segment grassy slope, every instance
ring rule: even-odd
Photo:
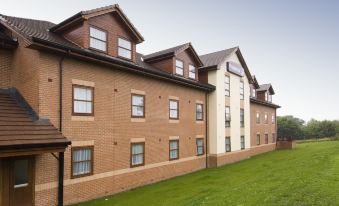
[[[103,206],[110,205],[157,205],[176,206],[183,205],[187,206],[208,205],[289,205],[339,205],[339,141],[327,141],[329,142],[308,143],[297,145],[297,149],[292,151],[277,151],[265,154],[234,164],[215,169],[209,169],[176,178],[140,188],[113,196],[107,198],[109,200],[101,199],[81,204],[81,206],[94,205]]]

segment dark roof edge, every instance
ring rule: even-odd
[[[198,68],[198,72],[202,73],[205,72],[211,71],[218,70],[218,65],[212,65],[210,66],[202,67]]]
[[[170,52],[157,56],[155,56],[150,58],[144,59],[145,62],[149,62],[150,63],[160,61],[164,59],[166,59],[174,56],[174,52]]]
[[[31,39],[35,42],[29,47],[46,48],[44,49],[56,50],[60,52],[67,53],[72,56],[71,52],[73,52],[75,57],[79,56],[93,61],[97,61],[108,64],[113,64],[119,67],[125,71],[130,71],[136,73],[140,73],[152,77],[166,80],[183,85],[210,92],[215,90],[215,86],[208,84],[192,82],[193,81],[183,79],[174,75],[164,73],[160,72],[147,70],[144,68],[127,62],[123,62],[106,57],[85,51],[80,49],[72,48],[62,45],[54,43],[34,37]]]
[[[82,14],[83,13],[79,12],[74,15],[66,19],[58,24],[55,25],[49,29],[52,32],[57,32],[58,30],[62,30],[62,28],[66,27],[69,23],[73,23],[71,22],[73,21],[79,18],[79,19],[82,18]]]
[[[259,100],[255,98],[251,97],[250,100],[251,103],[255,103],[259,104],[273,108],[278,109],[276,108],[281,108],[281,106],[271,103],[265,101]]]
[[[250,84],[254,83],[253,82],[253,79],[249,69],[243,56],[241,52],[239,47],[238,47],[235,52],[237,55],[241,63],[245,68],[245,72]]]

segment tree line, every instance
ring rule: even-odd
[[[325,120],[321,121],[313,119],[307,122],[299,118],[292,116],[281,116],[277,118],[278,128],[278,137],[282,138],[305,139],[313,139],[328,138],[339,137],[339,120],[332,120],[334,121]]]

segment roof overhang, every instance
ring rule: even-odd
[[[118,15],[125,25],[130,30],[137,41],[137,43],[140,43],[144,41],[144,38],[134,26],[128,18],[117,4],[114,5],[105,7],[97,9],[90,11],[80,12],[76,14],[56,25],[51,28],[50,29],[51,32],[59,33],[66,30],[70,28],[74,25],[82,22],[91,18],[102,15],[110,13],[114,13]]]
[[[277,109],[277,108],[281,108],[281,106],[265,101],[259,100],[255,98],[250,97],[252,98],[250,98],[250,103],[260,104],[261,105]]]
[[[36,49],[40,50],[41,49],[55,52],[70,56],[71,57],[102,64],[109,66],[114,66],[114,68],[129,72],[131,72],[159,79],[165,80],[181,85],[201,90],[208,92],[215,90],[215,86],[198,82],[191,80],[185,79],[176,75],[171,74],[162,72],[157,70],[149,70],[135,64],[112,57],[87,51],[82,49],[73,48],[61,45],[44,40],[34,37],[32,37],[33,43],[28,48]]]

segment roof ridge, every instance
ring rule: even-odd
[[[6,19],[8,21],[7,17],[8,18],[13,18],[25,20],[35,21],[44,22],[48,23],[53,24],[55,25],[56,24],[50,21],[37,19],[30,18],[26,18],[22,17],[14,16],[5,15],[0,13],[0,18],[2,17]]]
[[[235,49],[239,49],[239,46],[234,46],[236,47],[233,47],[226,49],[221,50],[209,53],[208,53],[201,55],[200,56],[200,57],[208,55],[217,53],[222,52],[224,52]]]
[[[149,55],[150,56],[155,54],[164,52],[168,50],[169,52],[169,53],[174,51],[174,52],[178,50],[178,49],[187,45],[191,45],[191,42],[186,42],[188,43],[180,44],[179,45],[164,49],[159,50],[148,54],[144,55],[147,59]]]
[[[113,8],[119,7],[119,5],[117,4],[111,4],[113,5],[109,5],[100,7],[93,9],[85,10],[79,12],[82,14],[87,14],[100,11],[107,10]]]

